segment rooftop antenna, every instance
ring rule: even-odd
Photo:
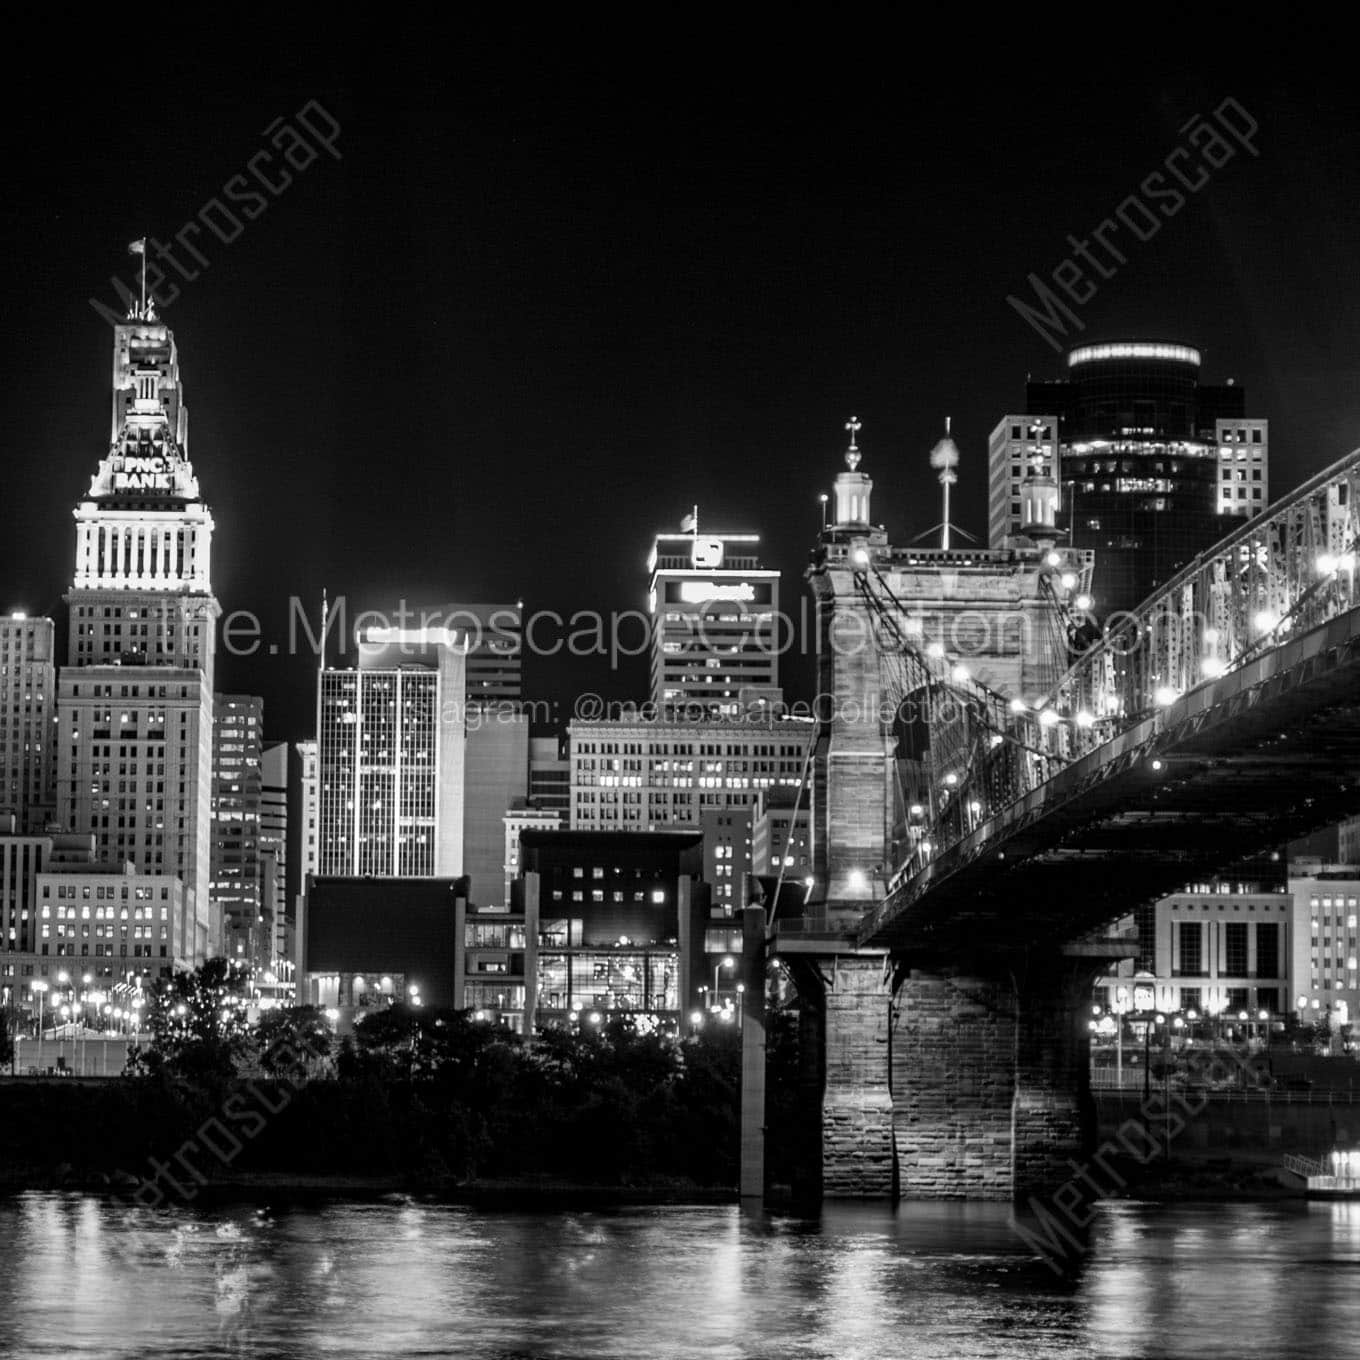
[[[972,542],[977,542],[973,535],[950,523],[950,487],[958,481],[957,466],[960,459],[959,451],[951,436],[951,417],[945,416],[945,436],[935,445],[930,454],[930,466],[939,470],[938,480],[943,489],[943,518],[941,523],[925,531],[918,539],[926,537],[937,529],[941,532],[941,549],[947,551],[951,548],[951,534],[956,533]]]
[[[145,236],[130,243],[128,249],[130,254],[141,256],[141,295],[140,310],[137,315],[137,319],[148,319],[146,296],[146,255],[147,239]]]

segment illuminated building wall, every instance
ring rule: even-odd
[[[566,815],[558,809],[530,806],[513,806],[503,815],[504,837],[504,884],[502,904],[508,905],[511,900],[513,881],[519,876],[521,847],[520,838],[524,830],[559,830],[565,825]]]
[[[1152,990],[1154,1006],[1166,1013],[1195,1011],[1202,1018],[1235,1017],[1245,1010],[1254,1021],[1262,1009],[1277,1016],[1292,1007],[1291,980],[1297,958],[1291,934],[1295,919],[1294,899],[1283,886],[1272,890],[1267,883],[1211,881],[1192,885],[1157,901],[1149,912],[1152,935],[1145,959],[1125,962],[1116,974],[1099,979],[1095,990],[1098,1003],[1108,1008],[1130,1000],[1135,982]],[[1132,941],[1134,922],[1130,917],[1122,927]],[[1135,980],[1135,972],[1149,973],[1153,976]]]
[[[36,875],[46,866],[52,851],[51,836],[25,834],[16,830],[16,823],[11,815],[0,819],[0,967],[6,960],[6,956],[35,953],[38,930],[35,907]]]
[[[777,877],[783,867],[785,882],[802,882],[811,872],[811,826],[810,797],[806,792],[800,802],[792,789],[772,789],[757,804],[754,810],[752,834],[752,872],[761,876]]]
[[[267,921],[272,922],[272,937],[269,948],[274,959],[288,958],[287,939],[289,792],[289,751],[287,743],[279,742],[264,746],[261,756],[260,844],[262,856],[269,857],[268,873],[262,857],[261,894],[271,909],[266,913]]]
[[[1222,514],[1250,518],[1258,514],[1270,504],[1269,487],[1269,440],[1268,421],[1260,419],[1217,420],[1215,430],[1219,461],[1218,511]]]
[[[1058,485],[1061,505],[1061,485],[1058,451],[1058,418],[1054,415],[1023,415],[1009,414],[1002,417],[989,436],[988,452],[988,543],[991,548],[1005,548],[1007,539],[1020,533],[1023,519],[1022,486],[1032,471],[1054,480]]]
[[[19,829],[39,833],[54,813],[53,766],[56,679],[54,623],[46,618],[32,619],[21,613],[0,617],[0,819],[13,814]]]
[[[215,701],[213,738],[212,835],[210,891],[216,918],[222,921],[224,951],[229,957],[267,964],[269,948],[259,932],[262,903],[260,873],[263,700],[257,696],[219,695]]]
[[[704,856],[704,877],[711,889],[713,917],[734,917],[744,906],[746,876],[752,872],[753,808],[749,806],[706,810],[701,816]]]
[[[758,534],[702,533],[698,534],[658,534],[649,557],[649,609],[652,617],[651,698],[659,713],[679,706],[690,716],[733,716],[742,710],[742,690],[754,690],[763,701],[778,703],[778,649],[779,572],[760,567]]]
[[[1290,873],[1289,886],[1294,911],[1289,1004],[1302,1019],[1315,1020],[1331,1012],[1337,1023],[1355,1024],[1360,1018],[1360,869],[1352,865],[1318,865],[1301,874]]]
[[[318,678],[316,825],[316,873],[324,876],[457,877],[464,869],[464,778],[466,747],[464,696],[465,654],[461,642],[451,638],[433,647],[434,664],[321,671]],[[500,880],[501,832],[497,816],[494,880]]]
[[[421,629],[440,628],[466,638],[466,691],[469,704],[520,700],[522,696],[523,612],[522,601],[491,603],[445,603],[407,607],[406,616],[412,621],[414,633]]]
[[[1026,406],[1034,415],[1007,416],[993,432],[989,453],[989,534],[994,547],[1018,527],[1021,481],[1034,425],[1048,425],[1056,415],[1062,522],[1070,531],[1072,546],[1096,551],[1092,591],[1098,616],[1132,608],[1226,531],[1222,516],[1254,515],[1269,503],[1268,422],[1245,415],[1245,391],[1231,382],[1217,386],[1200,383],[1201,354],[1190,346],[1167,342],[1125,341],[1081,346],[1069,351],[1065,378],[1028,382]]]
[[[568,741],[571,766],[571,827],[583,830],[659,830],[670,826],[700,829],[705,811],[750,806],[761,791],[778,786],[798,788],[815,722],[802,718],[755,717],[727,722],[577,720],[569,725]]]
[[[209,582],[212,522],[187,455],[187,423],[173,334],[148,311],[114,327],[112,442],[75,514],[77,536],[74,584],[66,599],[70,609],[68,662],[58,680],[56,766],[57,819],[74,832],[94,832],[99,860],[182,880],[186,914],[185,958],[199,959],[222,938],[210,907],[212,708],[215,626],[220,611]]]
[[[460,924],[459,1004],[486,1010],[514,1028],[529,1032],[544,1025],[601,1023],[612,1012],[632,1012],[673,1030],[697,1001],[708,969],[703,953],[703,926],[709,910],[709,890],[703,879],[703,839],[696,833],[615,834],[525,829],[521,837],[521,874],[514,884],[510,914],[471,910]]]
[[[90,970],[96,978],[117,980],[148,974],[155,976],[194,966],[194,959],[200,956],[199,923],[192,911],[180,880],[173,876],[137,872],[130,864],[117,869],[104,864],[53,866],[37,875],[39,951],[55,960],[71,960],[73,969]]]

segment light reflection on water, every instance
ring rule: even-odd
[[[1064,1282],[1040,1265],[1010,1229],[1006,1209],[988,1205],[829,1208],[818,1222],[743,1214],[735,1208],[667,1208],[551,1214],[493,1213],[421,1202],[337,1203],[301,1208],[232,1205],[205,1212],[140,1210],[92,1196],[32,1193],[0,1201],[0,1356],[254,1357],[369,1356],[583,1357],[822,1357],[851,1360],[885,1357],[1271,1356],[1332,1355],[1354,1353],[1360,1333],[1360,1203],[1214,1206],[1103,1205],[1092,1231],[1091,1254],[1076,1278]]]

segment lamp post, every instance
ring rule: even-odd
[[[742,1023],[742,1016],[745,986],[743,982],[738,982],[735,989],[736,993],[736,1022],[739,1029]]]
[[[1129,1008],[1129,993],[1126,987],[1116,986],[1112,1008],[1115,1017],[1116,1039],[1116,1087],[1122,1090],[1122,1058],[1124,1018]]]
[[[1144,1091],[1145,1101],[1150,1095],[1150,1067],[1151,1037],[1155,1027],[1165,1024],[1165,1016],[1158,1013],[1148,1019],[1145,1031],[1144,1084]]]
[[[716,1007],[720,1002],[720,971],[724,969],[730,970],[735,967],[735,961],[731,955],[727,955],[714,965],[713,980],[713,1003]]]
[[[43,1014],[43,1007],[44,997],[49,985],[44,981],[38,979],[31,984],[30,990],[38,996],[38,1023],[37,1038],[38,1042],[37,1059],[37,1065],[40,1075],[42,1070]]]

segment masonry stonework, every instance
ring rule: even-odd
[[[840,956],[828,961],[829,980],[825,994],[824,1068],[825,1084],[822,1105],[822,1192],[826,1197],[893,1198],[895,1191],[892,1099],[889,1082],[890,992],[885,979],[883,955],[864,957]]]

